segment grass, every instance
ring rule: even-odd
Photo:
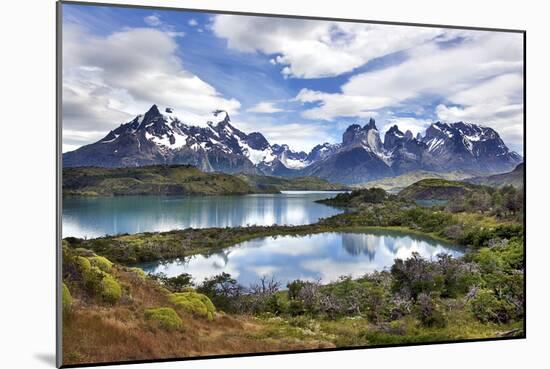
[[[73,303],[71,314],[63,322],[63,365],[76,364],[195,356],[294,350],[320,347],[317,342],[311,339],[297,340],[291,339],[275,340],[270,338],[251,337],[251,333],[260,332],[267,328],[266,323],[249,316],[234,316],[218,313],[209,320],[177,307],[171,300],[171,294],[155,281],[149,278],[142,279],[139,275],[129,268],[114,264],[112,270],[112,275],[122,287],[122,297],[114,304],[104,304],[88,297],[88,293],[82,286],[75,282],[71,284]],[[181,320],[181,327],[173,329],[166,327],[166,321],[170,321],[169,326],[178,321],[172,313],[165,309],[172,309]]]
[[[447,311],[448,324],[444,327],[432,328],[422,326],[418,320],[411,315],[388,323],[375,324],[360,316],[334,319],[322,319],[303,316],[287,319],[276,317],[258,318],[265,325],[265,329],[249,334],[256,339],[270,338],[275,340],[291,338],[297,340],[309,339],[324,343],[325,347],[337,347],[370,346],[461,340],[490,338],[501,337],[514,330],[522,328],[522,322],[503,324],[482,323],[475,319],[461,307]]]

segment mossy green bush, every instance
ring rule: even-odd
[[[86,257],[93,257],[97,255],[91,250],[84,248],[83,248],[78,247],[73,250],[76,255]],[[66,242],[65,239],[64,241]]]
[[[213,320],[216,310],[214,305],[211,301],[207,296],[200,293],[190,291],[188,292],[174,293],[170,295],[170,299],[176,306],[196,315],[207,318],[209,320]]]
[[[64,313],[66,313],[70,311],[72,304],[72,297],[70,292],[68,288],[65,283],[62,283],[62,309]]]
[[[136,274],[139,278],[143,280],[146,279],[147,275],[147,274],[143,269],[136,267],[131,267],[133,268],[129,268],[129,272],[130,271]]]
[[[75,262],[80,273],[84,276],[90,271],[92,266],[91,265],[90,261],[86,258],[81,256],[77,256],[75,260]]]
[[[109,273],[111,272],[113,264],[111,261],[104,257],[100,256],[94,256],[89,258],[89,260],[92,266],[96,266],[97,267],[103,271]]]
[[[174,309],[167,307],[157,308],[147,309],[145,312],[145,318],[156,323],[162,328],[168,330],[173,330],[181,328],[183,324],[182,319],[178,315]]]
[[[103,277],[100,284],[101,288],[100,294],[102,298],[105,302],[113,304],[117,302],[120,298],[122,294],[122,289],[120,285],[114,277],[110,274],[104,273]]]

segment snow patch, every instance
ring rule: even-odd
[[[288,158],[281,159],[281,161],[287,168],[292,169],[301,169],[306,167],[311,164],[310,162],[297,159],[291,159],[287,157]]]

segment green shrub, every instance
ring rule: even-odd
[[[93,256],[95,257],[90,257],[89,260],[92,266],[95,266],[105,272],[110,273],[112,268],[113,264],[111,261],[104,257],[100,256]]]
[[[62,283],[62,309],[64,313],[66,313],[70,311],[72,304],[72,297],[68,288],[65,283]]]
[[[153,274],[153,278],[161,282],[165,287],[173,292],[185,292],[188,287],[189,289],[192,285],[192,276],[187,273],[183,273],[175,277],[169,277],[162,273]]]
[[[415,312],[422,325],[426,327],[435,327],[442,328],[446,326],[447,322],[446,317],[440,305],[440,302],[438,298],[424,293],[422,293],[417,297],[417,302],[415,308]]]
[[[83,276],[90,271],[92,266],[91,265],[90,261],[86,258],[81,256],[77,256],[75,260],[75,262],[79,271]]]
[[[113,304],[117,302],[120,298],[122,294],[122,290],[120,285],[114,277],[110,274],[104,273],[103,277],[100,284],[101,288],[100,294],[102,298],[105,302]]]
[[[514,312],[514,307],[504,300],[499,300],[491,290],[486,289],[482,289],[477,291],[476,295],[472,301],[470,301],[470,308],[474,316],[480,321],[485,322],[505,323],[512,319]]]
[[[147,309],[145,312],[145,319],[153,321],[161,327],[167,330],[173,330],[181,328],[183,324],[182,319],[178,315],[174,309],[167,307],[163,307],[159,308]]]
[[[236,312],[235,302],[239,300],[244,291],[243,287],[238,284],[236,280],[229,274],[224,272],[220,274],[206,279],[197,287],[197,292],[204,294],[209,297],[217,308],[225,312]]]
[[[102,289],[102,281],[106,273],[102,271],[97,267],[91,265],[90,269],[82,273],[82,278],[83,286],[87,293],[92,296],[95,296],[101,293]]]
[[[196,315],[207,318],[209,320],[213,320],[216,309],[212,302],[207,296],[200,293],[194,292],[182,292],[178,293],[170,294],[170,299],[176,306]]]
[[[91,250],[83,248],[76,248],[73,250],[76,255],[86,257],[93,257],[97,255]],[[65,240],[64,241],[65,243]]]

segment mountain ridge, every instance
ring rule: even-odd
[[[461,122],[451,123],[434,122],[426,130],[425,135],[414,136],[411,131],[402,132],[396,124],[386,132],[382,142],[375,120],[371,118],[365,125],[352,124],[343,132],[341,143],[331,144],[327,142],[315,146],[310,152],[294,151],[286,144],[270,143],[260,132],[244,133],[231,124],[229,114],[221,109],[213,112],[217,122],[208,121],[206,127],[186,124],[177,117],[171,108],[166,108],[162,114],[157,105],[153,105],[148,111],[111,131],[101,140],[63,154],[63,167],[95,166],[110,167],[130,167],[161,164],[190,164],[205,172],[243,173],[253,175],[264,175],[286,177],[316,176],[330,181],[348,184],[360,183],[420,170],[438,172],[467,171],[475,175],[501,173],[511,170],[523,160],[520,155],[509,150],[495,130],[481,125]]]

